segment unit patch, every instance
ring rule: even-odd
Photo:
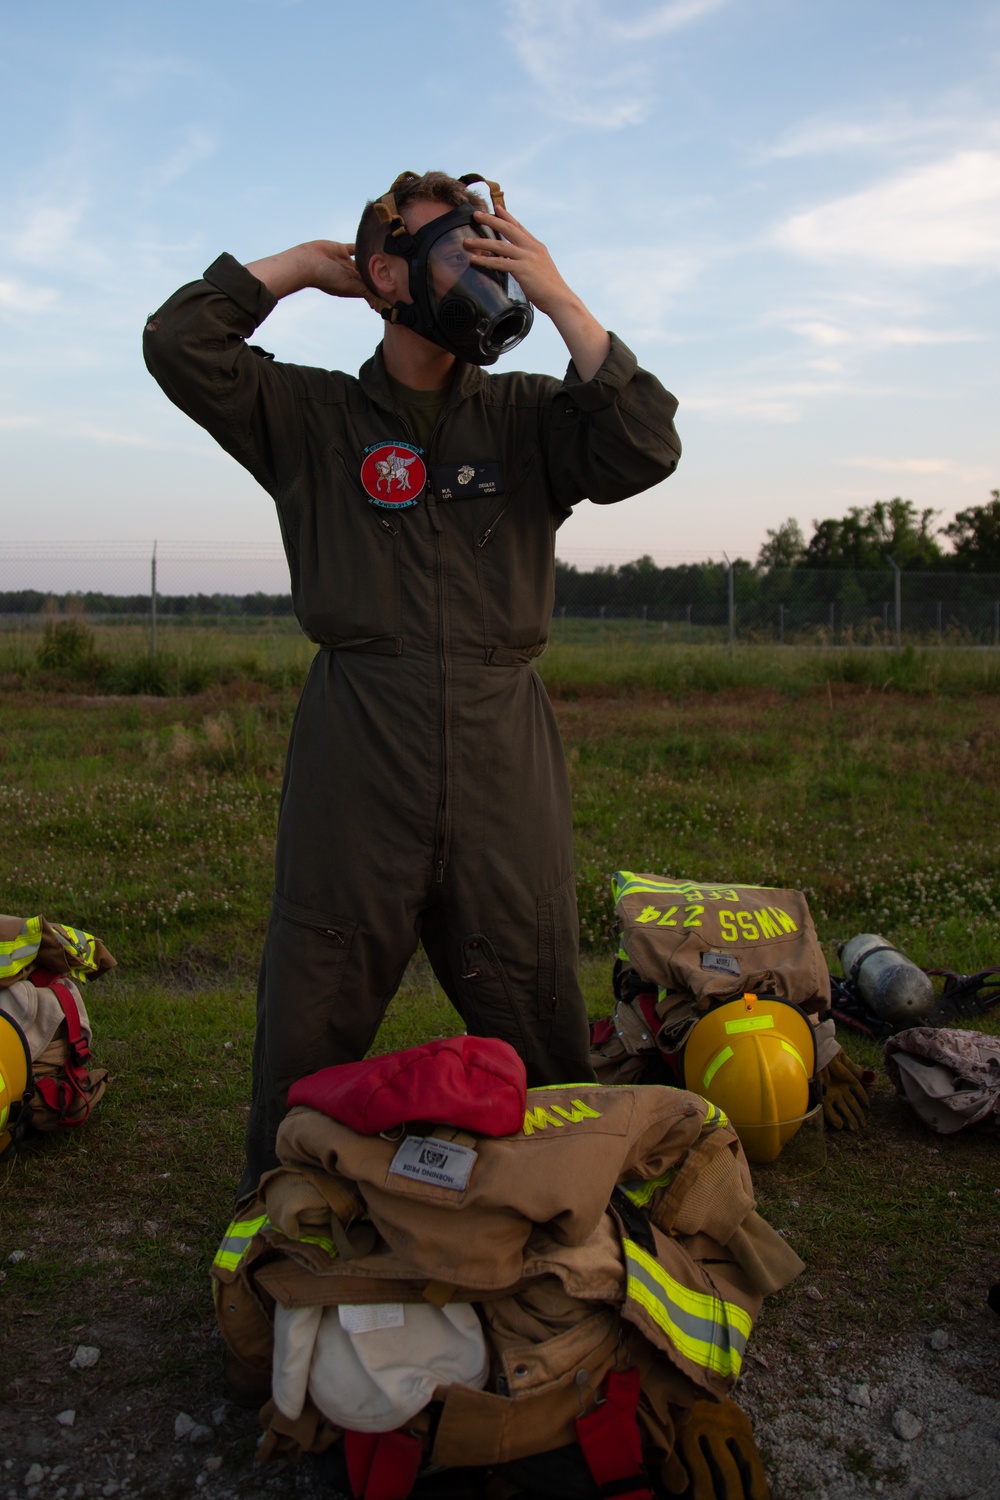
[[[425,486],[427,473],[420,448],[406,441],[371,445],[366,448],[360,474],[362,484],[371,503],[382,508],[398,510],[416,505]]]
[[[498,460],[434,466],[431,474],[435,498],[439,501],[461,500],[499,494],[503,490],[501,464]]]

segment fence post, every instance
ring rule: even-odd
[[[779,603],[779,644],[784,644],[784,619],[785,607],[783,603]]]
[[[728,569],[728,626],[729,648],[731,655],[734,651],[735,629],[734,577],[734,566],[727,554],[723,553]]]
[[[691,640],[692,610],[692,604],[688,603],[686,606],[686,632],[689,644]]]
[[[834,642],[835,626],[835,602],[831,600],[829,608],[829,645],[832,646]]]
[[[894,571],[895,633],[895,644],[897,650],[901,648],[901,569],[892,558],[887,556],[885,560],[890,564]]]
[[[151,599],[150,622],[150,658],[155,658],[156,650],[156,594],[157,590],[156,565],[156,551],[157,543],[154,539],[151,563]]]

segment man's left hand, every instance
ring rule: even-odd
[[[551,318],[567,346],[581,380],[585,382],[593,378],[607,357],[611,343],[608,333],[564,281],[545,245],[526,230],[505,207],[498,206],[493,214],[480,210],[475,212],[475,219],[503,236],[502,240],[485,239],[479,236],[466,238],[463,243],[471,264],[485,270],[503,271],[513,276],[531,303]]]

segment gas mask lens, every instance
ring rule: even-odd
[[[533,311],[516,281],[506,272],[488,270],[472,265],[464,244],[465,239],[478,233],[473,221],[459,224],[439,234],[428,247],[425,261],[427,301],[441,340],[462,357],[476,363],[491,363],[502,353],[512,348],[525,337],[532,324]],[[484,240],[494,236],[480,235]]]

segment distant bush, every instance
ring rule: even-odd
[[[92,682],[100,678],[108,667],[108,658],[97,651],[93,632],[78,620],[64,617],[46,624],[36,655],[37,665],[45,670]]]

